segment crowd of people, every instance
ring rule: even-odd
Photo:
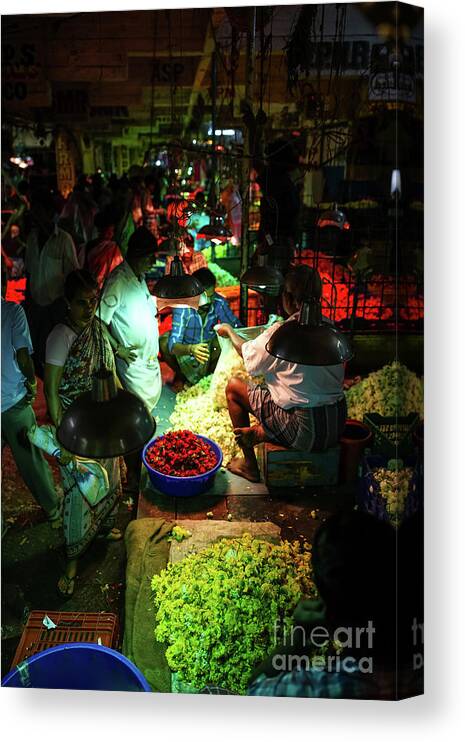
[[[240,379],[230,379],[226,392],[231,422],[244,456],[230,463],[231,472],[254,482],[260,478],[254,447],[264,440],[304,450],[334,444],[344,423],[343,367],[325,369],[300,366],[272,357],[264,347],[276,326],[269,327],[259,338],[246,342],[237,332],[242,324],[216,289],[216,280],[189,230],[189,219],[182,202],[166,199],[160,180],[152,174],[119,179],[111,177],[106,184],[98,174],[91,179],[81,176],[64,204],[44,187],[33,188],[22,182],[17,189],[17,233],[10,230],[27,277],[24,307],[6,303],[1,323],[7,323],[2,340],[2,377],[12,392],[2,396],[2,417],[6,418],[4,440],[9,443],[22,475],[54,526],[63,519],[68,561],[58,586],[61,596],[73,594],[78,558],[99,533],[112,540],[122,536],[112,526],[123,470],[125,490],[137,501],[141,469],[140,453],[127,456],[124,467],[110,460],[100,462],[108,477],[107,493],[93,508],[79,495],[68,466],[74,457],[58,445],[65,495],[63,506],[58,503],[50,473],[42,454],[28,443],[27,453],[13,439],[17,425],[29,432],[36,426],[32,405],[36,375],[43,380],[49,418],[56,429],[65,411],[80,394],[91,389],[92,376],[103,360],[123,388],[139,396],[154,416],[162,390],[161,360],[174,371],[173,390],[178,391],[185,384],[194,384],[214,371],[220,354],[219,336],[229,338],[252,375],[264,375],[266,385],[248,385]],[[197,308],[173,306],[171,328],[159,338],[158,308],[145,278],[158,258],[165,258],[165,274],[169,274],[173,257],[165,251],[164,221],[168,217],[172,220],[169,244],[174,242],[185,273],[194,275],[204,288]],[[294,318],[304,300],[308,285],[321,292],[319,281],[309,281],[312,269],[301,265],[288,270],[282,298],[283,314]],[[231,181],[225,189],[224,200],[233,203],[232,216],[238,238],[237,194]],[[4,285],[12,266],[3,259]],[[250,426],[250,414],[254,415],[259,424]]]
[[[338,443],[347,415],[343,390],[344,365],[310,367],[271,356],[266,346],[279,325],[273,323],[253,340],[246,340],[240,335],[241,323],[216,288],[216,280],[202,251],[198,251],[184,215],[176,220],[175,243],[185,272],[196,277],[204,289],[197,307],[173,306],[171,329],[159,336],[158,309],[146,279],[157,258],[165,257],[164,273],[169,274],[173,257],[163,249],[168,239],[163,229],[167,211],[162,185],[154,175],[132,179],[81,178],[65,203],[61,203],[46,189],[17,188],[21,206],[2,246],[2,442],[8,445],[23,479],[53,528],[63,528],[66,561],[56,588],[62,600],[73,596],[80,558],[96,537],[115,542],[123,535],[114,525],[123,488],[137,500],[141,470],[140,452],[121,459],[100,459],[95,463],[107,483],[94,502],[83,496],[76,477],[75,458],[53,438],[68,407],[83,393],[91,390],[93,374],[102,363],[114,374],[118,385],[140,397],[154,416],[162,391],[161,361],[174,371],[173,391],[213,373],[220,354],[219,338],[228,338],[251,376],[262,376],[263,383],[249,383],[234,377],[227,383],[226,396],[232,427],[242,452],[228,467],[233,474],[255,483],[261,479],[254,448],[266,440],[292,449],[321,451]],[[276,670],[271,657],[252,677],[249,693],[260,695],[303,695],[387,698],[392,687],[394,650],[390,630],[392,615],[386,611],[386,595],[393,595],[394,583],[386,553],[393,551],[392,535],[385,526],[354,513],[351,522],[335,518],[324,525],[315,544],[315,573],[321,597],[318,604],[302,604],[295,620],[310,629],[317,620],[332,629],[342,623],[365,621],[373,615],[386,638],[374,650],[380,673],[368,679],[359,673],[322,674],[311,670]],[[293,200],[282,206],[280,228],[270,211],[262,226],[277,239],[276,253],[286,278],[280,300],[284,321],[295,319],[304,301],[321,301],[321,283],[318,272],[304,265],[292,265],[292,221],[297,206]],[[39,445],[33,405],[37,392],[37,377],[42,379],[54,451],[59,463],[64,497],[58,497],[50,468]],[[25,273],[27,280],[24,306],[5,301],[7,281]],[[365,568],[365,548],[380,554],[386,572],[379,576]],[[261,176],[271,189],[284,176],[278,163]],[[238,205],[235,189],[230,183],[224,196]],[[234,213],[234,236],[239,241],[238,213]],[[347,593],[359,585],[356,602]],[[362,548],[353,550],[353,538]]]

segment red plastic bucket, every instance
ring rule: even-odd
[[[346,423],[342,436],[339,442],[341,447],[340,454],[340,462],[339,477],[340,483],[351,483],[356,481],[358,473],[358,467],[365,449],[369,446],[372,436],[371,430],[364,424],[359,421],[348,419]]]

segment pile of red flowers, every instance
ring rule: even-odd
[[[217,455],[208,443],[188,430],[181,430],[167,433],[153,442],[146,452],[146,461],[154,469],[163,474],[180,477],[189,477],[203,474],[214,468],[217,463]]]

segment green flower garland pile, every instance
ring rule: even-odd
[[[199,690],[208,685],[217,685],[237,693],[245,693],[251,672],[274,648],[274,627],[277,620],[289,629],[292,625],[292,614],[300,599],[315,596],[316,592],[312,579],[311,560],[311,547],[307,544],[283,542],[277,545],[253,538],[248,533],[240,538],[221,540],[195,554],[188,555],[180,563],[172,564],[152,579],[156,611],[155,639],[168,644],[166,656],[170,668],[177,673],[180,680]]]

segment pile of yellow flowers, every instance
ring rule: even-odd
[[[371,374],[346,391],[349,418],[362,421],[365,414],[372,413],[377,413],[384,416],[406,416],[411,413],[417,413],[423,418],[423,381],[406,367],[398,362],[394,362]]]
[[[389,516],[391,523],[396,526],[400,525],[404,512],[410,484],[413,473],[413,469],[408,467],[391,470],[381,467],[373,470],[374,479],[380,484],[380,494],[386,502],[386,510]]]

